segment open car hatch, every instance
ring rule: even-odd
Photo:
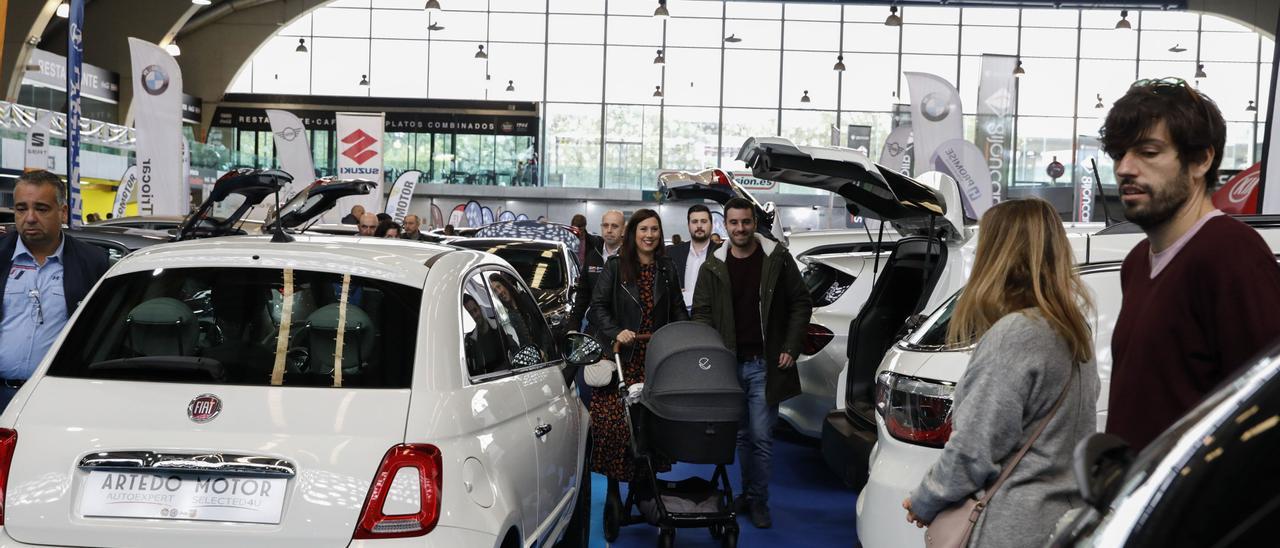
[[[376,185],[372,181],[362,180],[343,180],[327,178],[315,181],[304,190],[293,197],[277,211],[270,213],[266,218],[263,231],[269,232],[275,229],[278,221],[284,229],[296,228],[318,217],[333,208],[340,199],[350,196],[370,194]]]
[[[735,181],[731,175],[721,169],[711,168],[696,173],[684,171],[663,173],[659,176],[658,187],[659,194],[664,201],[691,201],[710,200],[722,206],[735,196],[745,199],[753,205],[758,221],[757,232],[771,237],[777,241],[780,233],[774,234],[775,208],[770,204],[762,204],[745,188]]]
[[[178,228],[177,240],[222,236],[240,233],[237,224],[251,209],[292,181],[292,177],[283,171],[275,170],[259,170],[248,168],[240,168],[228,172],[218,179],[208,197],[193,214],[189,215]],[[217,216],[217,209],[233,208],[231,212],[224,217]]]
[[[736,158],[751,168],[754,175],[759,178],[829,191],[844,198],[851,213],[914,228],[933,226],[937,229],[951,228],[949,232],[956,233],[952,221],[947,218],[947,201],[938,189],[875,163],[859,152],[846,148],[798,146],[783,138],[773,137],[748,138]]]

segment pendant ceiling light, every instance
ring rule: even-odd
[[[1248,105],[1245,110],[1248,112],[1257,112],[1257,108],[1255,104],[1255,101],[1251,100],[1248,103]]]
[[[442,10],[439,0],[428,0],[425,4],[424,9],[430,12],[438,12]]]
[[[368,79],[367,76],[362,74],[362,77],[359,83],[360,86],[369,86],[370,84]]]
[[[664,65],[665,61],[664,53],[662,49],[655,50],[657,54],[653,61],[653,64]]]
[[[1121,10],[1121,18],[1116,24],[1114,28],[1117,29],[1132,29],[1131,23],[1127,20],[1128,10]]]
[[[427,30],[430,31],[441,31],[445,29],[446,28],[442,26],[437,23],[433,22],[428,26]]]
[[[1019,59],[1013,73],[1015,77],[1019,77],[1023,76],[1026,72],[1023,66],[1023,62]]]
[[[738,43],[742,42],[742,38],[736,37],[736,34],[732,34],[724,39],[724,42],[729,43]]]
[[[1097,99],[1097,103],[1095,104],[1095,108],[1097,109],[1101,109],[1105,108],[1102,97],[1100,93],[1096,94]]]
[[[488,59],[488,55],[485,51],[484,45],[479,45],[477,53],[474,56],[474,58],[479,59]]]
[[[1205,71],[1205,64],[1198,64],[1198,67],[1194,77],[1197,79],[1206,79],[1207,75]]]
[[[1167,50],[1173,53],[1181,53],[1187,51],[1187,49],[1180,46],[1180,44],[1176,44]]]
[[[653,93],[653,97],[657,97],[659,98],[664,97],[664,95],[662,91],[661,86],[655,86],[655,90]]]
[[[653,14],[654,17],[665,18],[670,16],[669,12],[666,6],[666,0],[659,0],[658,5]]]
[[[299,38],[299,45],[295,48],[295,52],[302,53],[307,53],[308,49],[305,43],[305,38]]]
[[[896,4],[890,6],[890,15],[886,19],[884,23],[887,26],[892,26],[896,27],[901,26],[903,22],[901,17],[898,14],[898,8]]]
[[[843,56],[841,53],[837,58],[837,63],[833,66],[833,70],[842,72],[846,70],[846,66],[843,62]]]
[[[508,85],[506,88],[507,93],[508,92],[514,92],[515,90],[513,82],[513,80],[509,80]]]
[[[808,94],[808,90],[804,90],[803,93],[802,97],[800,100],[801,103],[809,103],[812,101],[811,100]]]

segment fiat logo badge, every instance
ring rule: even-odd
[[[189,404],[187,410],[188,417],[194,422],[199,423],[205,423],[210,421],[217,417],[221,410],[222,406],[221,400],[215,395],[206,393],[193,398]]]

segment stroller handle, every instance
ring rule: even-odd
[[[636,334],[634,340],[635,341],[644,342],[650,340],[653,334]],[[622,346],[622,343],[616,340],[613,343],[613,352],[615,355],[620,353],[620,350]]]

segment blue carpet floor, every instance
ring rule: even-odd
[[[764,530],[756,529],[744,515],[738,518],[740,531],[739,546],[834,547],[851,547],[856,545],[855,518],[856,493],[843,485],[824,463],[816,442],[793,434],[780,432],[774,442],[773,475],[770,487],[770,505],[774,527]],[[602,514],[607,482],[603,476],[592,474],[592,548],[610,546],[603,538]],[[623,527],[613,547],[656,547],[659,529],[642,523]],[[678,529],[676,535],[676,545],[682,547],[719,547],[706,529]],[[710,479],[714,467],[683,464],[677,464],[673,470],[659,476],[668,479],[682,479],[693,475]],[[735,495],[741,492],[740,474],[736,463],[728,468]]]

